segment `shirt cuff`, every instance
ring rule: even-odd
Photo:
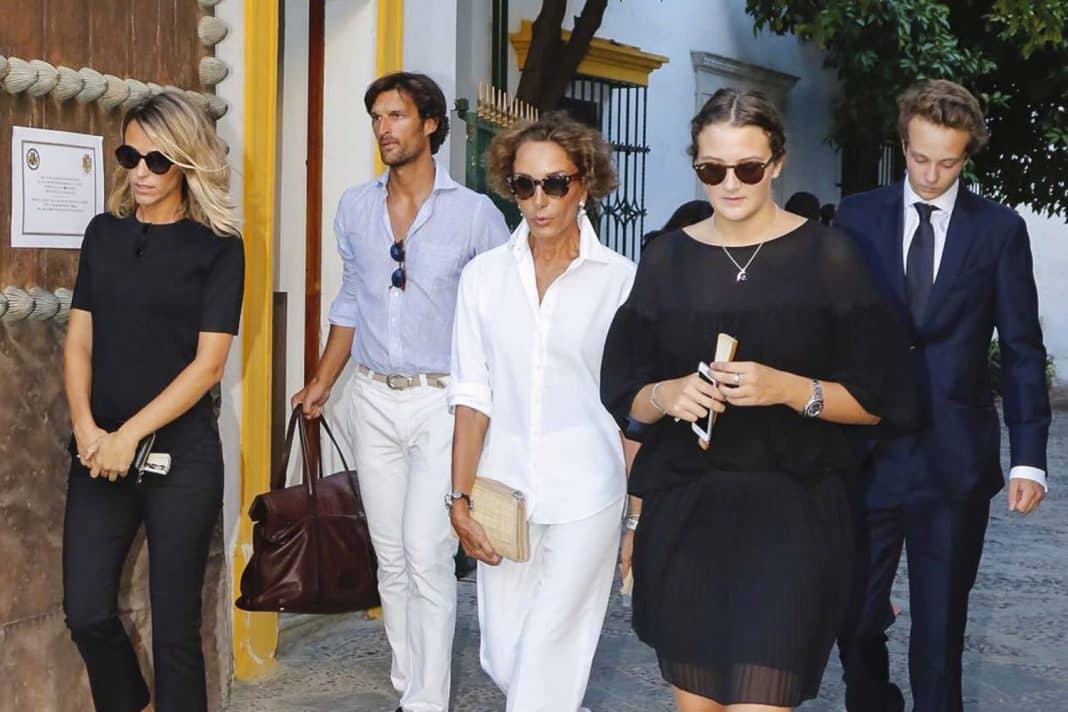
[[[337,299],[332,303],[328,312],[327,321],[331,324],[344,327],[355,328],[356,326],[355,312],[356,312],[355,304],[346,300]]]
[[[1042,485],[1044,489],[1048,494],[1047,473],[1041,469],[1032,466],[1020,465],[1011,468],[1009,478],[1010,480],[1015,478],[1031,480]]]
[[[447,401],[450,414],[454,412],[455,406],[462,405],[480,411],[488,417],[492,417],[492,393],[490,388],[484,384],[468,382],[463,383],[452,380],[448,387]]]

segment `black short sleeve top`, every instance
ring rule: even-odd
[[[86,229],[71,306],[92,313],[92,369],[91,410],[99,426],[112,431],[158,395],[195,358],[200,332],[238,333],[244,285],[244,254],[241,238],[216,235],[209,227],[188,219],[169,224],[141,223],[133,217],[117,218],[107,213],[96,216]],[[157,434],[157,441],[175,435],[193,420],[213,419],[210,397],[206,396],[189,411]]]

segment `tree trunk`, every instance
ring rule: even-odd
[[[582,11],[575,19],[573,32],[566,46],[561,39],[562,23],[566,8],[566,0],[544,0],[541,10],[532,27],[532,41],[517,92],[517,97],[535,106],[543,112],[557,107],[577,69],[588,50],[591,42],[603,19],[608,0],[586,0]]]

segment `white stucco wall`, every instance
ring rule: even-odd
[[[244,86],[245,78],[244,55],[244,6],[238,2],[220,2],[215,9],[216,16],[230,25],[229,35],[215,47],[216,56],[226,62],[230,69],[228,77],[216,87],[216,93],[229,102],[229,109],[226,115],[217,122],[217,131],[230,148],[228,156],[231,167],[231,194],[238,202],[242,215],[244,136]],[[243,326],[230,351],[222,384],[223,406],[219,421],[225,468],[225,479],[223,512],[228,576],[232,568],[232,556],[236,539],[241,497],[241,460],[240,456],[242,391],[242,343],[245,332]]]
[[[365,87],[375,78],[376,0],[327,0],[325,8],[325,62],[324,71],[323,174],[320,351],[324,347],[329,330],[327,319],[330,304],[340,288],[342,270],[332,226],[337,204],[345,189],[373,177],[373,145],[370,124],[362,102]],[[305,287],[308,30],[308,4],[302,0],[286,0],[281,73],[281,101],[278,236],[275,248],[276,289],[288,293],[286,369],[285,393],[289,396],[304,386],[304,331]],[[339,381],[326,411],[331,423],[344,423],[343,396],[351,371],[347,370]],[[290,469],[291,478],[296,474],[297,458],[293,458]],[[336,465],[331,455],[325,461],[327,468]]]
[[[457,0],[404,0],[404,27],[403,70],[427,74],[440,86],[445,94],[450,123],[450,138],[439,149],[437,156],[444,166],[449,167],[453,143],[451,139],[455,132],[463,134],[463,123],[458,120],[453,109],[456,92],[457,58],[458,49],[457,32]]]
[[[1046,218],[1026,208],[1018,208],[1027,223],[1035,265],[1034,269],[1039,295],[1040,317],[1042,321],[1046,349],[1054,357],[1057,368],[1057,381],[1062,385],[1068,383],[1068,236],[1068,225],[1063,218]]]
[[[696,111],[697,82],[690,51],[708,52],[800,78],[790,91],[786,111],[789,156],[779,192],[784,198],[801,189],[815,193],[822,202],[838,202],[839,157],[824,141],[831,119],[831,106],[837,87],[833,73],[824,69],[819,51],[789,36],[753,35],[752,18],[745,13],[743,2],[708,2],[704,0],[624,0],[609,4],[597,36],[622,42],[670,58],[668,63],[651,74],[648,98],[648,143],[650,147],[646,177],[646,230],[662,225],[678,205],[697,196],[698,187],[685,151],[689,143],[689,121]],[[474,97],[477,81],[490,79],[490,3],[484,0],[459,0],[460,37],[477,36],[462,47],[457,59],[457,95]],[[510,33],[518,31],[522,19],[534,20],[541,6],[540,0],[511,0],[509,8]],[[581,11],[583,0],[569,0],[564,28],[571,29],[574,16]],[[520,75],[514,52],[510,48],[509,87],[514,91]]]

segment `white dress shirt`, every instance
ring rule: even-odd
[[[460,404],[482,412],[491,418],[477,473],[505,483],[525,493],[530,521],[545,525],[581,520],[598,512],[624,497],[626,485],[620,430],[601,402],[599,388],[601,364],[607,332],[617,310],[629,295],[636,269],[633,263],[600,243],[589,220],[581,218],[579,255],[549,287],[539,305],[534,264],[524,220],[506,244],[475,257],[464,269],[460,282],[455,319],[448,401],[450,408]]]
[[[934,264],[932,274],[936,279],[945,247],[949,226],[960,185],[959,179],[942,194],[931,200],[923,199],[914,192],[907,177],[904,183],[904,231],[902,245],[903,265],[907,265],[909,248],[919,223],[919,216],[914,204],[920,202],[934,205],[937,209],[932,212],[931,221],[934,233]],[[1031,480],[1040,484],[1048,491],[1046,471],[1033,466],[1017,465],[1010,469],[1010,479],[1019,478]]]

